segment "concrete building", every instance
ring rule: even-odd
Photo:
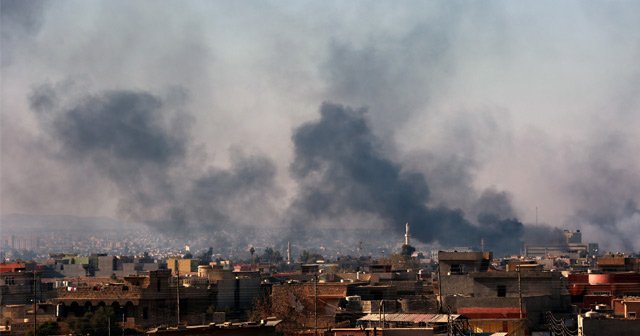
[[[491,252],[439,252],[440,268],[439,282],[434,281],[434,288],[441,299],[442,307],[459,313],[460,309],[473,308],[483,309],[506,308],[515,308],[518,312],[517,318],[527,318],[527,323],[529,327],[543,324],[543,312],[550,311],[568,311],[570,298],[566,288],[566,283],[560,272],[542,272],[536,267],[527,271],[501,271],[489,270]]]
[[[640,297],[636,296],[631,297],[617,298],[613,300],[613,308],[615,316],[627,319],[636,319],[640,317]]]
[[[573,231],[564,229],[563,233],[567,244],[582,244],[582,234],[579,230]]]
[[[439,265],[439,270],[441,275],[455,275],[466,274],[476,272],[486,272],[489,268],[493,256],[492,252],[475,252],[439,251],[438,255]]]
[[[173,258],[167,258],[167,268],[171,271],[173,275],[179,274],[184,275],[197,272],[197,270],[199,263],[199,259],[181,258],[171,257]]]
[[[474,333],[494,333],[503,332],[509,335],[518,336],[524,336],[529,335],[526,319],[520,317],[520,310],[517,308],[483,308],[461,308],[457,310],[467,321],[470,330]]]
[[[614,318],[605,314],[601,314],[596,312],[589,312],[587,313],[578,315],[578,322],[577,335],[580,336],[603,335],[612,336],[636,336],[640,334],[640,319],[628,319]]]
[[[597,262],[598,269],[603,272],[626,272],[631,271],[636,272],[640,272],[640,262],[638,258],[634,258],[621,255],[608,255],[604,256],[598,257]]]
[[[390,336],[430,336],[434,335],[434,328],[420,327],[418,328],[334,328],[330,330],[330,335],[335,336],[383,336],[381,335]]]
[[[207,279],[212,288],[216,290],[215,307],[220,310],[245,310],[251,308],[255,301],[264,294],[261,288],[261,278],[259,272],[234,272],[218,267],[213,267],[209,265],[200,265],[198,268],[198,275],[200,278]]]
[[[422,328],[426,327],[431,328],[438,334],[446,330],[449,324],[457,324],[462,321],[461,315],[457,314],[417,314],[395,313],[385,313],[378,312],[368,314],[358,319],[357,325],[363,327],[371,328],[375,327],[379,328],[383,327],[402,328]]]
[[[569,274],[568,279],[568,289],[571,296],[571,303],[582,309],[588,310],[599,304],[604,304],[611,307],[613,298],[640,296],[640,274],[624,272],[625,273],[606,273],[602,274],[590,273],[577,273]]]
[[[123,282],[97,282],[57,288],[56,296],[48,301],[59,307],[59,317],[64,318],[71,316],[82,316],[85,312],[94,310],[102,306],[107,306],[112,308],[116,316],[124,316],[127,324],[145,327],[162,324],[177,324],[178,319],[177,308],[177,298],[180,297],[180,321],[202,323],[206,310],[213,301],[215,293],[206,289],[185,287],[177,288],[175,282],[171,282],[171,274],[169,270],[150,271],[145,275],[126,276]]]
[[[452,294],[444,293],[444,307],[450,307],[454,311],[460,312],[460,308],[515,308],[522,312],[520,316],[528,318],[530,326],[541,324],[543,320],[543,313],[547,311],[557,312],[569,310],[570,298],[565,288],[565,283],[560,273],[556,272],[521,272],[488,272],[470,274],[467,279],[462,278],[446,280],[456,282],[457,288],[471,288],[463,294]]]
[[[0,305],[28,304],[33,299],[34,293],[34,278],[32,273],[22,272],[4,272],[0,274]]]
[[[187,336],[225,336],[229,335],[234,336],[274,336],[282,334],[275,329],[280,322],[279,320],[268,320],[261,323],[251,322],[228,322],[217,324],[194,325],[188,326],[181,326],[178,328],[156,328],[146,332],[147,335],[153,335],[176,336],[182,335]]]
[[[56,321],[55,308],[50,305],[42,304],[37,304],[37,315],[33,316],[33,304],[21,304],[19,305],[4,305],[0,306],[0,313],[2,321],[2,324],[0,328],[0,335],[25,335],[33,330],[33,322],[34,316],[37,320],[37,324],[41,324],[47,322],[52,322]]]
[[[14,271],[0,272],[0,306],[20,304],[27,304],[32,303],[34,298],[41,303],[51,296],[52,285],[48,283],[43,283],[40,270],[35,273],[23,270]]]
[[[589,256],[595,256],[599,255],[599,248],[597,243],[590,243],[586,244],[582,242],[582,233],[578,230],[574,231],[568,230],[564,230],[563,233],[565,239],[562,244],[554,245],[535,245],[525,244],[525,257],[530,258],[561,257],[568,257],[571,259],[583,258]]]
[[[341,301],[346,299],[347,296],[354,296],[354,289],[360,284],[333,282],[334,283],[313,282],[273,284],[272,288],[271,299],[272,307],[276,313],[281,313],[288,312],[296,322],[282,321],[287,328],[289,324],[295,323],[299,326],[313,326],[315,322],[313,313],[317,313],[318,327],[324,329],[335,326],[336,322],[336,315],[342,311],[341,305]]]
[[[96,267],[93,274],[97,277],[108,277],[115,276],[118,269],[118,260],[115,256],[101,255],[97,255],[96,258]]]

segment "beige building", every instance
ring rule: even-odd
[[[167,268],[171,271],[173,275],[179,274],[184,275],[197,272],[198,268],[199,260],[197,259],[173,258],[167,258]]]

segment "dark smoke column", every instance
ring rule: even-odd
[[[402,166],[386,157],[381,149],[381,140],[372,133],[364,108],[357,110],[331,103],[324,103],[320,109],[321,119],[303,125],[295,130],[293,137],[295,159],[291,166],[291,174],[299,183],[300,191],[290,210],[290,219],[294,232],[308,225],[313,225],[321,219],[338,219],[349,214],[357,213],[378,218],[392,230],[402,233],[403,226],[397,223],[412,222],[413,236],[424,243],[438,242],[446,246],[454,246],[478,244],[480,237],[478,228],[464,219],[464,214],[459,210],[442,207],[432,209],[426,206],[429,200],[429,190],[424,174],[402,170]]]

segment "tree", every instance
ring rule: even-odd
[[[81,317],[73,317],[69,318],[69,327],[73,334],[85,335],[91,332],[92,330],[90,323],[93,313],[87,312]]]
[[[314,308],[312,285],[295,283],[297,284],[284,284],[275,286],[270,297],[260,297],[254,304],[253,309],[250,314],[250,318],[257,321],[271,316],[275,316],[283,321],[278,325],[278,329],[286,334],[293,334],[294,332],[306,329],[312,325]]]
[[[283,258],[279,251],[275,251],[272,247],[267,247],[264,252],[260,258],[261,261],[276,263],[281,261],[284,259]]]
[[[81,334],[83,335],[88,334],[98,336],[104,336],[108,335],[110,322],[114,322],[114,314],[111,307],[100,307],[94,312],[86,312],[83,317],[72,319],[69,324],[71,331],[75,334]],[[116,325],[112,324],[111,327],[112,334],[117,334],[121,333],[120,328]]]
[[[299,257],[299,260],[303,263],[314,263],[318,260],[324,260],[323,256],[317,253],[311,253],[307,250],[303,250],[303,251]]]
[[[392,269],[419,269],[419,263],[415,260],[409,256],[400,254],[393,254],[388,257],[379,259],[380,264],[388,264],[392,265]]]
[[[207,251],[203,252],[197,257],[200,261],[201,266],[202,265],[206,265],[210,263],[208,262],[211,262],[211,258],[213,253],[213,248],[211,247],[209,247]]]
[[[400,255],[411,257],[413,253],[414,253],[416,249],[412,246],[411,245],[403,244],[402,247]]]
[[[208,320],[212,322],[214,322],[213,319],[214,319],[214,315],[217,311],[217,309],[215,305],[209,305],[206,310],[206,315]]]
[[[36,333],[37,336],[42,336],[55,335],[60,334],[60,328],[57,322],[55,322],[49,321],[51,322],[46,322],[37,326]],[[27,336],[33,336],[33,331],[29,331],[28,333],[27,331]]]

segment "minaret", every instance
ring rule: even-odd
[[[287,250],[287,264],[291,264],[291,245],[290,241],[288,241]]]
[[[405,225],[405,245],[410,245],[409,225],[408,221]]]

